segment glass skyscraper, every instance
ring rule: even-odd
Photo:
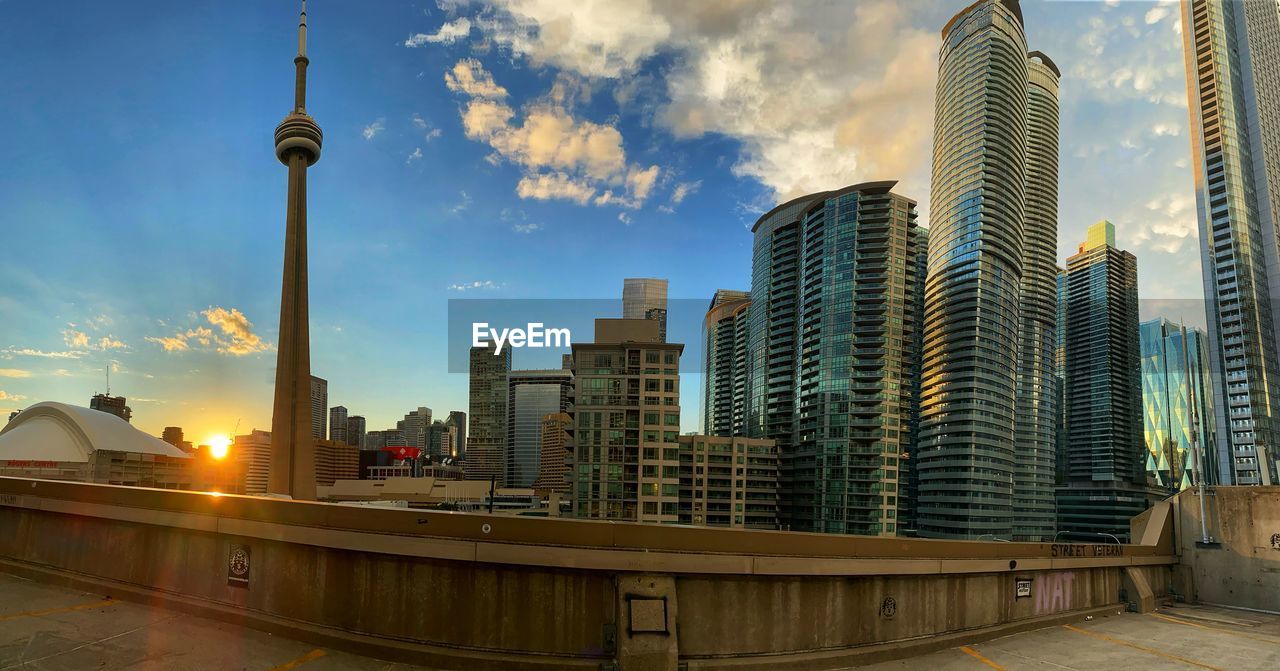
[[[744,435],[743,413],[746,383],[747,329],[750,302],[750,292],[720,289],[715,293],[703,325],[705,340],[704,361],[703,434],[714,436]]]
[[[1276,301],[1280,296],[1280,258],[1277,254],[1276,214],[1280,213],[1280,6],[1275,2],[1238,2],[1231,0],[1182,0],[1182,21],[1202,262],[1210,352],[1209,360],[1216,411],[1217,461],[1222,484],[1252,485],[1276,483],[1277,448],[1280,444],[1280,364],[1275,333]]]
[[[922,290],[918,259],[924,252],[925,237],[917,225],[916,202],[892,192],[894,181],[861,184],[790,200],[762,216],[755,225],[751,303],[748,313],[748,369],[745,417],[749,437],[777,440],[780,462],[782,525],[793,530],[875,535],[897,535],[902,461],[912,452]]]
[[[1039,539],[1051,534],[1053,523],[1051,486],[1055,444],[1054,369],[1058,127],[1058,69],[1046,55],[1028,51],[1018,0],[979,0],[954,16],[943,29],[936,94],[931,211],[926,289],[918,459],[914,463],[918,483],[917,522],[921,537],[972,538],[987,535]]]
[[[1214,422],[1207,356],[1207,336],[1203,330],[1182,327],[1164,318],[1141,323],[1140,328],[1143,416],[1148,479],[1154,478],[1156,486],[1172,493],[1186,489],[1199,482],[1197,473],[1204,472],[1207,483],[1216,483],[1216,463],[1202,458],[1214,443]]]

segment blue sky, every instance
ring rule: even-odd
[[[672,298],[708,299],[716,288],[749,288],[750,223],[779,199],[865,180],[891,179],[926,212],[938,31],[964,0],[865,1],[833,3],[506,0],[486,5],[465,2],[365,3],[312,0],[308,108],[325,131],[324,155],[309,175],[312,371],[330,380],[330,399],[384,429],[411,408],[466,409],[466,376],[447,373],[445,322],[450,298],[617,298],[624,276],[667,277]],[[50,3],[0,1],[0,135],[7,161],[0,168],[0,409],[7,411],[44,399],[86,404],[112,365],[111,391],[130,397],[138,427],[151,432],[181,424],[197,442],[214,433],[269,427],[284,219],[285,171],[272,154],[271,133],[291,104],[297,4],[286,1]],[[1047,52],[1063,69],[1060,255],[1071,254],[1091,222],[1106,217],[1117,223],[1119,244],[1137,254],[1143,299],[1201,299],[1184,80],[1176,3],[1024,2],[1030,47]],[[684,428],[696,428],[699,378],[684,376]]]

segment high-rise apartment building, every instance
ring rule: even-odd
[[[192,443],[185,440],[182,427],[164,427],[161,438],[165,442],[184,451],[189,453],[193,451]]]
[[[466,479],[495,479],[499,482],[505,482],[505,451],[507,435],[507,417],[509,388],[508,377],[511,370],[511,348],[507,347],[498,352],[495,344],[491,342],[482,347],[471,347],[469,354],[469,427],[465,463]]]
[[[311,415],[312,438],[316,440],[324,440],[326,433],[326,422],[328,405],[327,380],[311,375],[310,381]]]
[[[91,399],[89,408],[114,415],[128,422],[131,420],[132,413],[130,408],[127,404],[127,399],[122,396],[110,396],[107,394],[95,394]]]
[[[532,487],[539,490],[550,490],[562,493],[571,492],[569,461],[571,456],[568,449],[570,440],[569,433],[572,427],[572,418],[569,414],[558,412],[543,417],[541,421],[541,440],[539,454],[540,462],[539,475]]]
[[[343,406],[336,406],[329,409],[329,439],[333,441],[340,442],[346,444],[351,444],[347,438],[348,409]]]
[[[769,439],[688,434],[679,436],[680,456],[680,524],[753,529],[778,529],[778,455],[775,442]]]
[[[1144,454],[1136,257],[1115,247],[1114,225],[1103,220],[1089,227],[1086,242],[1067,260],[1065,337],[1067,438],[1066,485],[1057,490],[1058,530],[1078,540],[1096,540],[1099,533],[1110,534],[1122,540],[1129,538],[1129,520],[1160,498],[1159,492],[1148,486]]]
[[[664,342],[666,338],[668,281],[664,279],[648,278],[624,278],[623,297],[623,319],[650,319],[660,322],[659,336]]]
[[[530,487],[537,478],[541,467],[540,450],[542,435],[542,420],[546,415],[567,412],[573,388],[573,375],[571,370],[559,369],[521,370],[511,371],[508,377],[507,436],[504,458],[506,470],[505,484],[509,487]]]
[[[934,145],[918,457],[914,465],[918,486],[916,522],[920,536],[947,538],[1044,538],[1053,531],[1052,468],[1055,458],[1053,364],[1056,318],[1055,287],[1058,133],[1058,68],[1044,53],[1028,51],[1018,0],[979,0],[957,14],[943,27],[935,105]]]
[[[366,421],[365,417],[357,415],[353,415],[348,417],[346,425],[346,435],[348,444],[362,449],[366,449]]]
[[[642,319],[596,319],[594,343],[572,343],[575,368],[574,443],[573,508],[577,517],[668,523],[678,523],[679,487],[679,361],[684,345],[662,342],[659,322]]]
[[[1195,180],[1210,353],[1209,360],[1216,412],[1217,466],[1222,484],[1251,485],[1278,484],[1276,460],[1280,455],[1280,346],[1275,333],[1280,289],[1280,256],[1277,252],[1277,222],[1280,215],[1280,7],[1274,1],[1182,0],[1182,20]]]
[[[449,455],[456,457],[462,457],[465,453],[466,447],[467,425],[467,416],[465,412],[459,411],[450,411],[445,421],[446,425],[452,429],[451,433],[454,442]]]
[[[783,527],[794,530],[896,536],[901,466],[912,451],[919,354],[917,349],[923,296],[917,257],[924,253],[925,238],[917,227],[916,202],[892,191],[896,181],[866,183],[798,198],[780,205],[760,218],[754,226],[752,289],[748,320],[748,374],[744,414],[747,436],[776,440],[780,464],[780,514]]]
[[[1169,493],[1180,491],[1199,483],[1203,473],[1206,483],[1217,483],[1216,462],[1206,458],[1215,443],[1212,389],[1209,373],[1207,335],[1203,330],[1181,326],[1163,318],[1144,322],[1140,326],[1140,339],[1144,432],[1148,479],[1154,477],[1156,486]]]
[[[709,435],[728,436],[743,434],[745,430],[743,414],[745,403],[747,376],[747,332],[750,301],[750,291],[721,290],[715,292],[703,325],[705,340],[704,358],[703,432]]]

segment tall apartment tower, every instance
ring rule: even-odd
[[[127,422],[131,421],[132,410],[127,404],[127,397],[119,396],[114,397],[107,394],[95,394],[91,399],[89,408],[117,416]]]
[[[936,103],[918,459],[914,464],[918,481],[917,524],[920,537],[974,538],[989,534],[999,538],[1040,539],[1052,533],[1053,503],[1050,485],[1054,456],[1053,353],[1056,317],[1054,264],[1056,241],[1058,136],[1058,67],[1041,52],[1028,53],[1020,4],[1015,0],[979,0],[953,17],[942,30]]]
[[[783,203],[761,217],[754,226],[752,289],[748,321],[748,373],[744,411],[747,436],[774,439],[779,453],[780,523],[791,530],[890,536],[898,532],[899,469],[913,450],[917,398],[914,391],[920,358],[917,348],[923,297],[918,258],[924,251],[925,239],[917,224],[916,202],[892,191],[895,181],[861,183],[834,191],[808,195]]]
[[[1020,287],[1019,357],[1015,409],[1015,455],[1012,511],[1013,539],[1032,541],[1051,540],[1057,530],[1054,498],[1057,412],[1055,357],[1057,320],[1057,248],[1059,128],[1059,70],[1052,60],[1040,51],[1028,53],[1027,138],[1023,271]]]
[[[743,411],[745,404],[747,372],[747,333],[750,291],[716,290],[704,322],[705,347],[704,351],[703,432],[708,435],[729,437],[744,433]]]
[[[352,444],[348,441],[347,434],[348,410],[343,406],[336,406],[329,409],[329,440],[339,442],[346,444]]]
[[[1280,290],[1280,256],[1277,252],[1277,218],[1280,214],[1280,9],[1275,2],[1238,2],[1230,0],[1182,0],[1182,20],[1193,157],[1210,353],[1209,359],[1216,415],[1217,461],[1222,484],[1249,485],[1276,484],[1280,441],[1280,356],[1275,332]]]
[[[452,435],[454,439],[454,444],[452,447],[451,454],[457,457],[461,457],[465,454],[466,448],[467,424],[467,413],[460,411],[450,411],[444,423],[452,429]]]
[[[325,439],[327,410],[328,409],[327,380],[311,375],[310,381],[311,417],[312,439],[320,440]]]
[[[573,372],[567,369],[513,370],[508,377],[507,434],[505,455],[506,487],[530,487],[538,477],[541,466],[540,450],[542,434],[542,418],[549,414],[566,412],[570,406],[573,389]]]
[[[1214,421],[1208,359],[1207,334],[1202,330],[1179,325],[1162,318],[1141,323],[1140,338],[1144,430],[1148,479],[1154,477],[1156,486],[1170,494],[1198,485],[1202,476],[1207,483],[1217,483],[1216,462],[1205,458],[1214,442]]]
[[[659,322],[645,319],[596,319],[594,343],[573,342],[572,351],[575,367],[574,444],[573,507],[576,517],[675,524],[679,521],[680,449],[679,359],[685,345],[662,342]]]
[[[1066,357],[1067,460],[1066,485],[1057,490],[1058,529],[1079,540],[1097,540],[1099,531],[1124,539],[1128,538],[1129,520],[1162,496],[1148,485],[1144,454],[1136,257],[1115,247],[1114,225],[1104,220],[1089,227],[1086,242],[1067,260]]]
[[[666,341],[667,325],[667,301],[668,283],[667,279],[645,278],[628,278],[624,280],[623,295],[623,319],[651,319],[660,322],[659,334],[662,341]]]
[[[470,432],[468,436],[464,471],[466,479],[505,481],[505,451],[507,434],[508,376],[511,370],[511,348],[507,347],[497,353],[495,343],[490,342],[482,347],[471,347],[469,354],[469,406]]]
[[[353,415],[348,417],[346,424],[346,433],[348,444],[362,449],[366,449],[366,421],[365,417],[357,415]]]

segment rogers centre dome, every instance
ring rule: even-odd
[[[0,475],[8,475],[118,484],[183,488],[183,480],[189,481],[190,476],[182,477],[181,473],[190,470],[191,456],[179,449],[137,429],[119,417],[101,411],[55,402],[39,402],[22,411],[0,431]]]

